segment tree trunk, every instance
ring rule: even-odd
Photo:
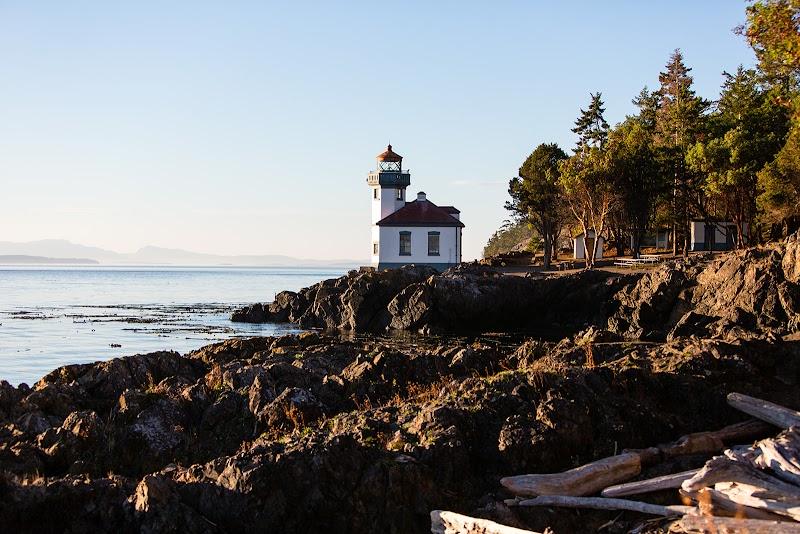
[[[583,238],[584,256],[586,264],[585,267],[587,270],[593,268],[594,264],[594,255],[593,251],[594,249],[594,245],[592,245],[592,252],[588,248],[588,240],[587,233],[588,232],[584,231]]]
[[[552,237],[548,228],[548,230],[544,232],[543,239],[543,267],[546,271],[550,269],[552,246]]]

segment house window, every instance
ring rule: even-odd
[[[411,232],[404,231],[399,233],[399,255],[404,256],[411,256]]]
[[[404,190],[402,189],[398,189],[397,192],[397,200],[404,200]]]
[[[374,199],[378,199],[378,188],[374,188],[376,189],[373,189],[373,197]]]
[[[379,246],[378,242],[374,242],[373,245],[373,255],[378,255],[379,251]]]
[[[436,231],[431,231],[433,232],[428,232],[428,256],[440,256],[440,232]]]

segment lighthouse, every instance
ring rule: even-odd
[[[415,200],[406,201],[406,190],[410,185],[410,172],[402,166],[403,158],[388,145],[386,150],[378,155],[376,168],[366,178],[371,191],[372,215],[372,238],[371,265],[380,270],[413,264],[431,266],[441,271],[461,262],[462,231],[465,225],[460,221],[460,211],[452,206],[439,206],[428,200],[425,192],[417,192]]]

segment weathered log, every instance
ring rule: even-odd
[[[605,488],[600,494],[604,497],[616,497],[641,494],[667,489],[680,488],[683,481],[693,477],[700,469],[695,469],[638,481],[630,482],[616,485]]]
[[[800,498],[790,495],[785,495],[778,490],[737,482],[720,482],[715,485],[714,489],[732,501],[747,507],[765,510],[800,521]]]
[[[724,456],[718,456],[708,461],[702,469],[693,477],[683,482],[682,489],[688,492],[695,492],[707,486],[712,486],[719,482],[735,482],[758,487],[764,490],[800,499],[800,488],[770,475],[750,465],[732,460]]]
[[[767,435],[773,428],[768,424],[756,419],[746,421],[727,426],[716,431],[701,432],[685,435],[672,442],[645,449],[627,450],[623,452],[634,452],[640,455],[642,460],[642,465],[652,465],[660,462],[665,458],[670,458],[684,455],[701,454],[715,454],[720,452],[728,445],[756,439]]]
[[[596,493],[610,485],[631,479],[641,472],[641,461],[638,453],[626,453],[619,455],[605,458],[561,473],[520,475],[502,478],[499,483],[514,494],[524,496],[551,495],[582,496]]]
[[[705,488],[694,494],[689,494],[680,490],[681,494],[690,498],[697,502],[700,511],[702,515],[724,516],[755,519],[787,521],[785,517],[762,509],[749,507],[733,501],[723,493],[712,488]]]
[[[755,460],[761,454],[760,450],[756,450],[753,446],[746,446],[740,445],[723,450],[723,455],[729,459],[738,462],[755,466],[756,465]]]
[[[706,516],[695,516],[687,515],[682,518],[678,525],[685,531],[692,533],[715,534],[773,534],[777,533],[796,534],[800,533],[800,524],[796,523],[753,519],[744,519]]]
[[[583,497],[548,495],[544,495],[529,499],[522,500],[515,504],[521,506],[547,506],[573,508],[585,508],[601,510],[623,510],[668,517],[677,516],[696,511],[694,507],[677,505],[667,506],[656,505],[632,500],[596,497]]]
[[[800,486],[800,428],[792,427],[775,438],[762,440],[755,444],[755,449],[761,453],[754,461],[755,465],[762,468],[770,469],[779,478],[787,482]]]
[[[431,532],[434,534],[538,534],[532,531],[520,529],[499,524],[492,521],[467,516],[448,511],[435,510],[430,513],[431,519]]]
[[[800,412],[785,407],[765,400],[738,393],[730,393],[727,397],[728,404],[737,409],[752,416],[779,427],[788,429],[793,426],[800,426]]]

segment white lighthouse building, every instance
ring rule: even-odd
[[[411,264],[432,266],[442,271],[461,262],[462,232],[464,225],[460,220],[460,211],[452,206],[437,206],[427,199],[424,192],[419,192],[414,200],[406,201],[406,189],[410,184],[410,173],[402,168],[402,157],[394,152],[390,144],[386,151],[378,155],[376,170],[369,173],[367,181],[372,193],[372,265],[378,269],[394,268]]]

